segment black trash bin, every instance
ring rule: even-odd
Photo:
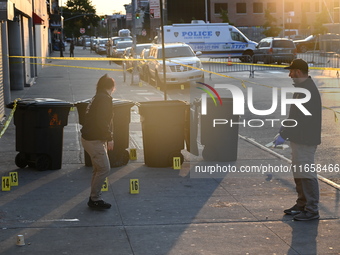
[[[109,158],[111,167],[117,167],[125,165],[128,163],[130,157],[127,149],[129,146],[129,126],[131,119],[131,107],[135,106],[134,102],[128,100],[112,99],[113,107],[113,122],[114,144],[114,148],[112,151],[108,151]],[[91,99],[87,99],[76,103],[77,111],[78,109],[79,124],[83,125],[85,120],[85,115],[86,109]],[[91,158],[86,151],[84,151],[85,163],[86,166],[92,166]]]
[[[207,114],[203,115],[200,113],[201,107],[196,107],[196,114],[200,115],[200,129],[201,143],[204,147],[202,154],[204,160],[209,161],[229,162],[237,160],[238,140],[239,115],[233,115],[233,98],[221,98],[222,102],[222,105],[215,105],[214,101],[210,98],[207,98]],[[219,124],[213,126],[214,119],[220,119]],[[201,102],[200,100],[196,100],[195,104],[200,106]],[[193,130],[198,127],[192,127]]]
[[[143,139],[144,157],[145,164],[150,167],[169,167],[173,165],[173,157],[180,157],[183,164],[184,158],[180,150],[184,149],[184,143],[186,134],[186,120],[189,109],[189,104],[183,101],[175,100],[173,101],[151,101],[138,103],[141,119]]]
[[[68,116],[70,109],[73,105],[72,103],[50,98],[35,98],[33,99],[25,99],[17,101],[17,107],[14,116],[14,123],[16,127],[16,150],[19,152],[15,158],[15,162],[18,167],[23,168],[27,166],[34,167],[38,170],[42,171],[48,169],[52,170],[61,169],[62,161],[63,137],[63,129],[68,123]],[[13,108],[13,103],[8,106]]]

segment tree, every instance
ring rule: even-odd
[[[262,32],[265,36],[270,37],[276,37],[280,33],[282,29],[278,27],[275,23],[277,22],[277,19],[273,16],[271,14],[269,9],[266,9],[265,12],[265,22],[263,25],[263,27],[266,29]]]
[[[80,37],[80,28],[86,28],[86,29],[90,26],[97,27],[100,20],[100,17],[96,15],[96,11],[95,7],[91,5],[91,0],[67,0],[66,7],[62,7],[63,9],[64,23],[64,33],[70,37]]]
[[[227,10],[225,10],[221,9],[220,16],[221,20],[222,18],[222,23],[230,23],[228,24],[233,25],[233,23],[231,23],[229,19]]]
[[[322,12],[317,15],[314,25],[314,30],[312,34],[314,35],[323,34],[327,33],[328,29],[322,25],[328,22],[328,16],[326,11],[324,9]]]

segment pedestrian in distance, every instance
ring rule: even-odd
[[[65,57],[63,55],[64,45],[63,41],[60,39],[59,43],[60,57]]]
[[[74,57],[74,44],[73,40],[71,40],[70,45],[70,57]]]
[[[97,84],[96,93],[87,107],[86,111],[84,124],[81,130],[82,138],[82,144],[85,150],[90,156],[93,167],[93,171],[91,185],[91,191],[88,205],[90,208],[101,209],[109,209],[112,205],[103,201],[101,194],[101,189],[110,170],[110,164],[107,152],[109,150],[113,150],[113,134],[112,130],[113,111],[112,98],[111,96],[115,89],[115,80],[106,74],[100,78]]]
[[[307,109],[311,115],[306,115],[294,104],[291,105],[288,119],[296,120],[296,123],[291,125],[287,124],[288,127],[281,127],[280,131],[280,135],[274,142],[276,145],[281,144],[286,140],[290,141],[292,160],[292,170],[298,197],[294,206],[288,209],[284,210],[284,214],[295,215],[294,220],[306,221],[319,218],[319,187],[317,175],[314,166],[314,158],[317,147],[321,142],[322,110],[321,97],[317,87],[312,79],[308,74],[308,65],[303,59],[295,59],[289,66],[284,68],[289,70],[289,75],[293,81],[293,85],[297,88],[303,88],[309,91],[311,96],[310,100],[302,105]],[[293,99],[303,98],[307,95],[303,93],[293,93]]]

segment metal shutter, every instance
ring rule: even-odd
[[[2,56],[3,58],[2,49],[2,39],[0,38],[0,72],[0,122],[3,118],[5,113],[4,104],[4,92],[3,75],[3,63]],[[0,25],[0,35],[2,31],[1,32],[2,27]]]

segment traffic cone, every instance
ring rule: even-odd
[[[232,61],[230,56],[229,55],[227,65],[230,66],[232,65]]]

